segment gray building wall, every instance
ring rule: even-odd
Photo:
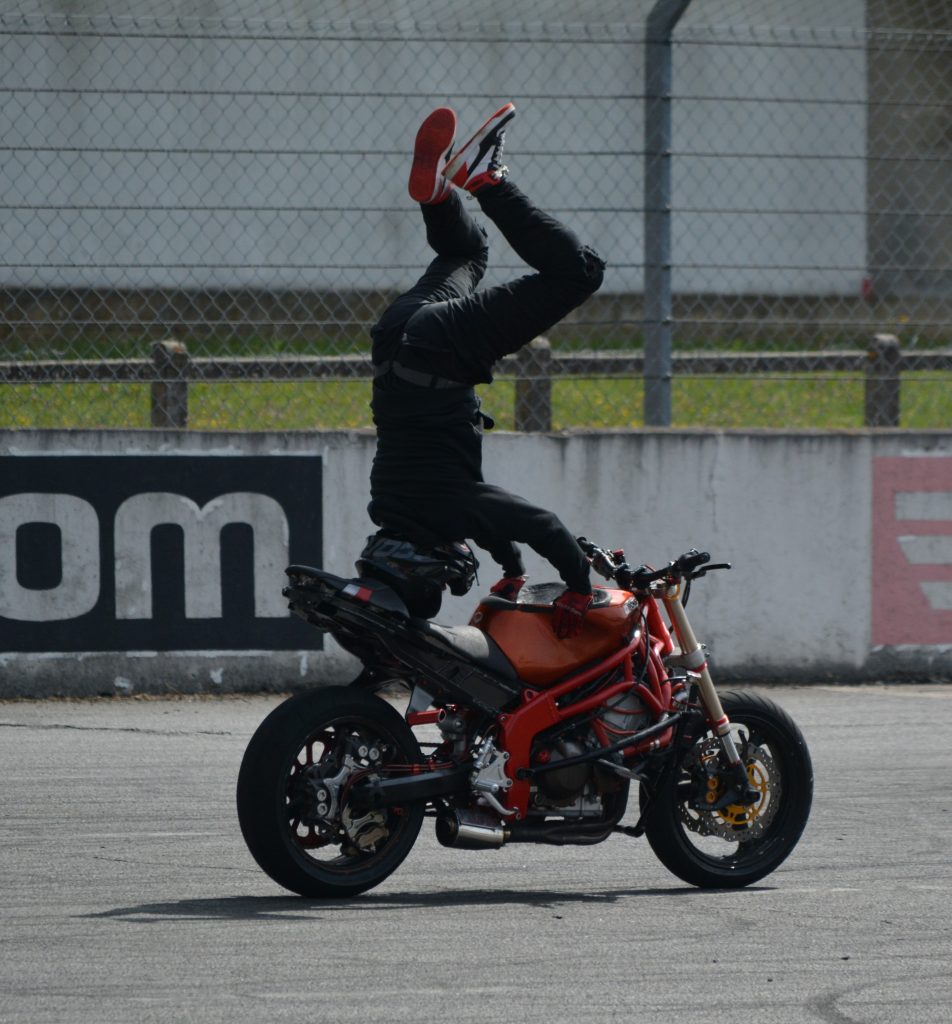
[[[514,98],[521,111],[507,148],[514,179],[599,245],[611,265],[604,292],[641,291],[643,23],[651,4],[542,1],[515,4],[353,3],[251,5],[235,2],[211,4],[76,4],[68,12],[60,5],[37,5],[52,21],[4,19],[0,90],[0,136],[4,141],[0,230],[6,254],[0,277],[11,287],[332,289],[366,291],[401,286],[426,253],[405,194],[406,163],[416,125],[432,105],[452,101],[466,130],[504,99]],[[676,290],[689,293],[856,294],[866,270],[864,3],[844,0],[836,6],[838,24],[854,34],[839,50],[784,44],[778,26],[815,27],[819,13],[814,0],[749,5],[719,0],[692,5],[676,34],[674,140]],[[501,245],[493,272],[508,276],[519,261]]]

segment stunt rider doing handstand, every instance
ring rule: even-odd
[[[555,567],[567,588],[554,602],[553,626],[559,638],[577,635],[592,598],[588,562],[573,536],[556,515],[483,480],[481,464],[482,432],[494,424],[481,410],[473,385],[491,382],[494,363],[539,336],[595,292],[602,282],[604,261],[568,228],[538,208],[514,185],[501,161],[505,128],[516,114],[514,104],[506,103],[455,151],[456,115],[448,106],[435,109],[417,132],[408,193],[421,207],[428,243],[437,254],[415,285],[391,304],[371,331],[374,374],[372,407],[377,433],[377,448],[371,473],[370,517],[382,529],[369,540],[357,568],[385,579],[396,549],[406,540],[460,559],[468,550],[455,540],[467,537],[489,552],[505,574],[491,591],[514,601],[526,575],[517,542],[526,543]],[[458,189],[470,194],[533,273],[477,291],[489,258],[486,231],[465,211]],[[434,596],[417,602],[411,613],[430,617],[439,609],[439,587]]]

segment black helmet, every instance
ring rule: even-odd
[[[461,596],[469,590],[475,580],[478,562],[468,545],[460,541],[443,542],[431,547],[417,544],[391,530],[383,529],[371,536],[355,564],[359,575],[376,579],[392,587],[403,599],[412,615],[429,618],[438,613],[443,588],[448,586],[452,595]]]

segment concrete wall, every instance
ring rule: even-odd
[[[691,599],[692,622],[710,648],[721,677],[763,680],[871,679],[910,673],[917,678],[952,677],[952,430],[919,435],[902,432],[785,433],[647,431],[545,435],[496,434],[486,438],[486,477],[559,512],[572,530],[608,546],[624,546],[631,559],[658,564],[694,545],[710,551],[715,559],[734,562],[734,569],[699,582]],[[227,434],[183,432],[21,432],[0,432],[0,495],[17,495],[17,459],[102,456],[257,457],[321,456],[322,523],[309,560],[346,576],[372,525],[366,515],[367,482],[374,444],[373,433]],[[19,651],[15,638],[0,655],[0,695],[282,689],[346,680],[355,669],[353,661],[329,643],[324,650],[165,650],[140,643],[136,651],[57,652],[55,641],[64,624],[50,623],[50,645],[43,651]],[[29,566],[17,565],[17,502],[0,499],[0,600],[30,582]],[[476,594],[446,599],[439,621],[452,624],[468,620]],[[112,572],[93,535],[84,548],[105,579]],[[529,570],[537,582],[555,575],[530,552]],[[494,582],[496,569],[484,556],[481,590]],[[16,609],[7,608],[6,637],[17,637]],[[75,566],[45,585],[70,586]],[[163,565],[151,568],[158,587]]]

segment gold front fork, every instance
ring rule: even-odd
[[[681,652],[672,662],[697,674],[701,700],[710,723],[717,733],[729,765],[733,767],[739,764],[741,759],[732,735],[729,720],[725,713],[708,668],[706,653],[697,640],[680,598],[680,585],[666,588],[662,595],[662,601],[673,627]]]

